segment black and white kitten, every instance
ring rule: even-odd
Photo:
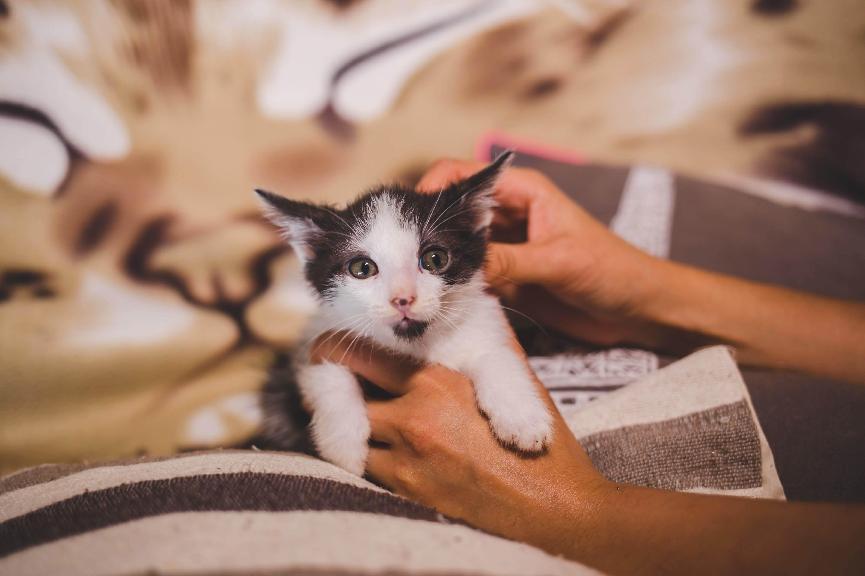
[[[506,318],[497,300],[486,292],[481,269],[485,259],[488,229],[493,216],[495,183],[514,155],[507,151],[479,172],[434,194],[421,194],[401,186],[385,186],[373,190],[342,209],[299,202],[257,189],[270,219],[280,228],[305,266],[305,275],[320,297],[320,308],[305,332],[305,343],[293,357],[297,385],[305,406],[312,411],[311,432],[316,449],[323,458],[357,475],[364,474],[370,431],[362,390],[354,375],[343,366],[332,363],[310,365],[308,354],[311,343],[324,332],[342,330],[370,340],[381,346],[429,363],[439,363],[467,375],[473,382],[478,404],[501,442],[526,451],[541,451],[552,437],[552,419],[522,360],[511,348]]]

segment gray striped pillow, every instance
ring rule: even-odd
[[[432,509],[405,500],[326,463],[304,455],[250,451],[214,451],[161,459],[146,459],[92,466],[41,466],[0,480],[0,573],[15,575],[181,574],[592,574],[592,570],[547,554],[530,546],[502,539],[443,518]]]
[[[0,479],[0,574],[211,574],[302,574],[583,574],[592,570],[519,543],[508,541],[445,519],[432,509],[410,502],[315,458],[296,454],[249,451],[216,451],[97,465],[46,465]],[[772,455],[752,408],[744,383],[727,348],[717,347],[704,350],[566,414],[566,420],[597,468],[611,480],[659,488],[772,498],[784,498]]]

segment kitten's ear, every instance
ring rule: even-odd
[[[301,262],[305,263],[314,256],[314,251],[312,246],[315,240],[319,237],[329,228],[333,215],[331,211],[311,203],[292,200],[276,194],[259,189],[256,189],[264,213],[269,220],[281,230],[283,236],[291,245]]]
[[[488,227],[491,223],[495,206],[494,189],[499,179],[512,162],[515,155],[514,150],[505,150],[483,169],[457,184],[463,196],[463,202],[473,210],[475,218],[475,230],[479,231]]]

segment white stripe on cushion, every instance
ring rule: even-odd
[[[346,512],[216,512],[171,514],[151,517],[71,537],[25,550],[0,561],[0,573],[20,576],[54,574],[97,576],[111,574],[241,572],[296,568],[381,572],[391,570],[402,572],[445,573],[452,571],[482,575],[541,574],[555,575],[596,573],[580,565],[558,558],[525,544],[513,542],[462,526],[404,519],[388,516]]]

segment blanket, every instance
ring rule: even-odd
[[[369,482],[309,456],[255,451],[220,451],[188,454],[164,459],[147,458],[109,463],[40,466],[0,479],[0,574],[216,573],[441,574],[591,574],[591,570],[524,545],[503,540],[394,495]],[[779,499],[784,497],[770,450],[752,408],[747,391],[728,349],[719,347],[702,350],[584,408],[568,422],[600,472],[615,481],[658,488]]]
[[[639,207],[603,190],[622,188],[630,165],[658,165],[687,172],[695,190],[721,178],[761,189],[763,197],[820,212],[797,211],[796,222],[827,214],[862,215],[861,159],[864,45],[857,40],[865,15],[842,0],[805,3],[585,0],[486,0],[185,2],[147,1],[0,1],[0,469],[8,471],[39,463],[152,455],[244,443],[259,425],[257,391],[295,341],[313,303],[301,280],[297,262],[258,214],[251,190],[259,186],[297,197],[342,202],[379,180],[414,182],[429,163],[440,155],[468,157],[492,129],[620,167],[586,166],[578,172],[593,178],[584,192],[599,199],[598,215],[622,213],[613,226],[636,242],[641,232],[631,227]],[[727,249],[786,258],[787,250],[740,231],[764,228],[756,215],[748,227],[735,227],[736,212],[688,200],[699,196],[678,194],[675,215],[710,210],[695,222],[724,222],[705,243],[676,224],[669,253],[702,264]],[[645,376],[668,360],[638,352],[603,351],[580,361],[604,373],[604,383],[566,382],[560,348],[535,354],[534,366],[553,387],[560,406],[574,406],[599,390],[561,390],[569,386],[616,387]],[[831,264],[829,257],[802,244],[780,271],[789,274]],[[814,498],[828,492],[798,477],[804,493]],[[850,274],[834,287],[861,287]],[[815,426],[814,452],[826,444]],[[758,174],[785,182],[751,181]],[[833,246],[847,246],[839,231]]]

